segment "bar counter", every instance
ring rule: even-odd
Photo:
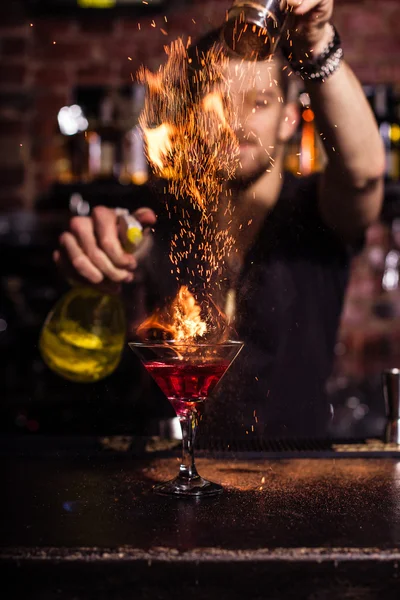
[[[200,474],[224,485],[225,491],[221,496],[197,501],[156,496],[151,490],[153,484],[175,476],[180,461],[176,452],[134,454],[130,452],[90,451],[75,441],[66,451],[65,446],[51,452],[18,450],[15,440],[6,452],[4,442],[0,447],[0,457],[2,489],[1,502],[0,568],[2,588],[8,590],[8,598],[25,597],[39,600],[58,599],[80,599],[170,598],[179,594],[183,598],[289,598],[317,600],[400,598],[400,453],[354,450],[314,452],[298,452],[296,458],[286,452],[226,453],[212,458],[200,457],[197,462]]]

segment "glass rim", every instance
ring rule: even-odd
[[[193,342],[180,342],[176,340],[167,340],[160,342],[161,341],[137,342],[128,342],[128,345],[140,348],[151,347],[155,348],[156,347],[174,347],[178,346],[182,347],[222,347],[243,346],[245,342],[238,340],[228,340],[224,342],[197,343]]]

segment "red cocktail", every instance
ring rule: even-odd
[[[200,413],[202,405],[219,381],[229,366],[228,362],[218,362],[206,364],[197,364],[183,363],[179,358],[174,361],[164,363],[157,361],[151,361],[144,364],[146,368],[174,407],[178,417],[184,414],[186,410],[195,408]]]
[[[230,341],[217,344],[201,344],[173,342],[131,343],[130,347],[140,358],[143,364],[172,404],[181,423],[183,448],[182,461],[178,476],[171,481],[154,487],[158,493],[182,496],[201,496],[221,493],[222,486],[208,481],[199,476],[195,466],[193,446],[198,422],[204,403],[238,354],[243,346],[242,342]]]

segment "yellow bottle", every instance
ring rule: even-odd
[[[111,374],[118,366],[125,342],[126,330],[125,310],[121,300],[118,296],[104,294],[92,287],[74,287],[58,302],[45,321],[40,337],[39,346],[41,354],[48,367],[61,376],[73,381],[89,383],[97,381]],[[119,229],[126,251],[133,251],[142,238],[142,228],[139,222],[126,211],[120,211],[119,222]]]

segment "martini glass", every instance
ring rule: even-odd
[[[211,393],[243,347],[243,343],[238,341],[230,341],[212,344],[184,343],[176,341],[160,342],[130,343],[130,347],[139,357],[147,371],[153,378],[171,403],[180,421],[182,430],[182,459],[178,475],[172,480],[153,487],[156,493],[167,495],[201,497],[222,493],[222,487],[201,477],[196,470],[194,454],[194,444],[197,426],[205,404]]]

